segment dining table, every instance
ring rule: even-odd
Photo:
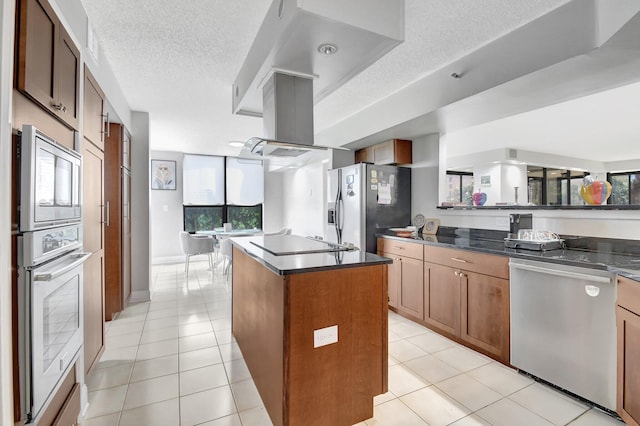
[[[255,228],[245,229],[236,229],[226,230],[222,227],[217,227],[211,230],[204,230],[196,231],[196,235],[208,236],[215,239],[219,242],[214,245],[214,257],[215,259],[213,269],[215,269],[222,260],[219,255],[220,246],[219,241],[223,239],[232,237],[249,236],[257,236],[263,233],[262,229]]]

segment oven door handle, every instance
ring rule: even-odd
[[[73,262],[66,263],[58,269],[54,271],[49,272],[40,274],[34,274],[34,281],[51,281],[82,264],[87,258],[91,256],[92,252],[87,252],[85,253],[79,253],[77,258],[72,261]]]

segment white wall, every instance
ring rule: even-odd
[[[263,223],[264,232],[276,232],[281,229],[286,227],[285,224],[283,210],[283,197],[284,189],[283,184],[284,178],[284,174],[279,172],[268,172],[265,166],[264,185]]]
[[[438,213],[436,207],[438,203],[439,134],[432,134],[419,138],[413,139],[412,146],[412,156],[413,162],[411,175],[412,177],[412,218],[418,214],[422,214],[428,218],[437,217]]]
[[[169,160],[176,161],[176,190],[150,190],[150,214],[149,219],[151,226],[151,258],[153,264],[179,262],[184,261],[184,256],[180,246],[179,232],[183,230],[183,198],[182,169],[183,153],[170,151],[152,151],[149,159]]]
[[[15,7],[15,0],[3,0],[0,9],[0,144],[0,315],[0,424],[5,425],[13,424],[12,361],[12,323],[11,284],[11,212],[10,208],[11,180],[11,139],[13,58]]]
[[[291,170],[283,173],[282,209],[283,221],[283,226],[292,229],[292,234],[304,236],[324,236],[325,232],[326,212],[326,189],[327,163],[321,161]]]
[[[640,240],[640,220],[638,211],[625,211],[567,210],[439,210],[439,216],[442,226],[448,226],[503,230],[507,231],[509,227],[509,213],[531,213],[533,217],[533,227],[537,229],[550,230],[559,234]]]
[[[149,114],[145,112],[132,112],[131,141],[131,159],[132,163],[131,182],[131,215],[132,237],[132,289],[131,302],[150,300],[150,249],[152,242],[150,235],[150,215],[149,202],[150,198],[149,159]]]

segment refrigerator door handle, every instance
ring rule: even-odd
[[[337,241],[338,244],[342,244],[342,238],[341,207],[340,203],[342,202],[342,193],[341,189],[342,179],[341,170],[338,170],[338,182],[336,195],[335,206],[335,222]]]
[[[338,244],[342,244],[342,239],[343,221],[342,219],[343,215],[342,210],[344,205],[342,199],[341,195],[341,191],[339,189],[338,196],[336,202],[336,219],[335,217],[336,222],[335,227],[336,225],[337,240]]]
[[[342,197],[341,196],[339,201],[340,205],[340,211],[339,220],[338,224],[341,231],[341,233],[344,227],[344,217],[343,213],[344,207],[344,201]]]

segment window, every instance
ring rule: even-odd
[[[640,204],[640,171],[630,172],[612,173],[608,174],[607,179],[612,184],[612,190],[611,195],[608,201],[611,204],[631,204],[635,205]]]
[[[183,162],[183,205],[184,231],[193,232],[218,228],[227,222],[232,224],[234,229],[249,229],[262,227],[263,184],[264,179],[262,162],[258,161],[235,158],[185,154]]]
[[[212,230],[217,227],[222,227],[223,222],[223,206],[183,206],[184,231],[193,233],[197,231],[208,230]]]
[[[472,205],[473,203],[472,199],[473,195],[473,173],[467,172],[463,172],[447,171],[446,182],[447,180],[447,190],[446,201],[450,203],[459,204]]]
[[[584,205],[585,203],[579,194],[579,189],[583,182],[583,178],[590,174],[587,172],[548,168],[536,166],[527,166],[528,190],[528,203],[532,205]]]

